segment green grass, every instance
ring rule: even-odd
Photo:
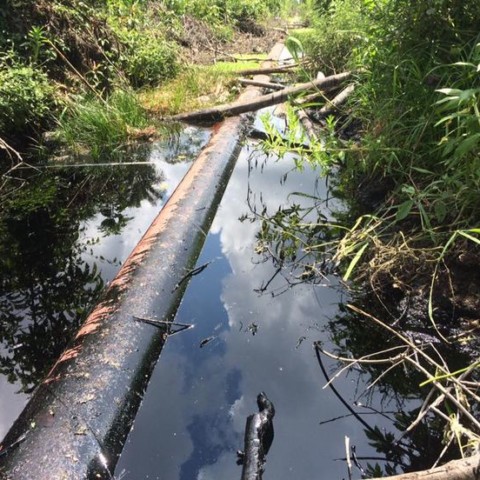
[[[236,71],[259,67],[259,62],[242,61],[240,62],[220,62],[210,66],[203,66],[189,67],[172,80],[157,88],[144,91],[140,95],[140,101],[147,110],[162,115],[171,115],[217,104],[233,100],[238,93],[234,80]]]
[[[139,130],[147,128],[149,124],[148,118],[144,109],[139,103],[135,95],[131,92],[118,90],[103,102],[98,98],[82,98],[68,107],[58,121],[58,135],[61,140],[74,150],[78,152],[89,152],[95,160],[111,154],[122,144],[138,136]]]

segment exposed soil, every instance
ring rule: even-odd
[[[413,250],[404,245],[396,246],[398,251],[394,254],[390,251],[383,251],[394,247],[383,246],[377,249],[367,268],[364,278],[365,292],[359,296],[368,302],[369,311],[388,323],[396,325],[404,332],[409,332],[429,342],[436,343],[440,341],[439,334],[448,339],[458,350],[474,359],[478,356],[480,323],[480,248],[472,246],[471,242],[466,241],[457,243],[442,262],[438,263],[434,257],[421,249]],[[433,323],[429,313],[430,297],[433,311]]]
[[[249,20],[247,24],[242,24],[235,30],[233,39],[229,41],[220,39],[206,23],[192,17],[185,16],[183,20],[184,28],[181,38],[177,39],[182,47],[182,55],[184,62],[192,64],[210,64],[220,61],[234,61],[235,55],[268,53],[274,44],[286,38],[285,32],[277,29],[274,23],[264,26]]]

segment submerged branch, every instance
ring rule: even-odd
[[[273,419],[275,412],[273,403],[269,400],[263,391],[257,396],[257,403],[259,412],[249,416],[246,423],[244,443],[245,452],[238,452],[239,457],[237,463],[243,465],[241,480],[262,480],[266,457],[273,441],[274,434],[273,427]]]

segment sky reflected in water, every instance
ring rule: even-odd
[[[211,263],[200,275],[193,277],[177,316],[178,322],[194,324],[195,328],[170,337],[163,351],[135,424],[117,468],[117,475],[124,479],[217,480],[240,478],[241,468],[236,465],[236,450],[242,449],[246,417],[256,411],[256,395],[264,390],[277,409],[274,423],[275,437],[267,459],[264,480],[283,479],[310,480],[317,478],[344,478],[347,472],[343,462],[333,460],[344,456],[344,436],[348,435],[360,447],[365,442],[361,425],[347,419],[323,425],[318,422],[347,413],[328,389],[322,389],[324,381],[312,348],[313,341],[328,341],[322,327],[338,313],[338,304],[342,299],[341,290],[331,278],[327,285],[298,285],[275,297],[255,292],[276,271],[270,262],[259,262],[260,258],[254,252],[255,238],[260,222],[239,221],[240,217],[266,205],[271,214],[281,205],[291,202],[308,204],[311,200],[300,197],[288,197],[289,192],[298,191],[326,198],[326,184],[318,182],[318,173],[306,168],[303,172],[293,171],[291,159],[251,163],[247,147],[241,155],[197,264]],[[354,394],[357,384],[345,379],[337,384],[349,398]],[[270,285],[272,290],[285,287],[285,279],[279,276]],[[201,341],[211,337],[210,341],[200,349]]]
[[[92,288],[93,278],[101,287],[113,278],[187,171],[191,163],[211,136],[209,130],[187,127],[184,131],[168,140],[144,146],[146,158],[136,158],[150,163],[125,166],[120,165],[89,167],[90,177],[97,176],[97,183],[106,185],[112,178],[112,172],[134,171],[133,180],[144,179],[144,184],[139,184],[131,200],[123,197],[124,202],[109,204],[109,194],[101,189],[95,194],[107,196],[102,203],[88,195],[81,198],[86,189],[75,183],[75,171],[86,177],[84,167],[48,169],[34,179],[40,191],[46,190],[52,179],[59,196],[78,211],[87,213],[69,221],[51,206],[36,230],[22,218],[17,222],[24,225],[16,237],[6,229],[10,236],[2,236],[2,241],[11,240],[19,250],[0,265],[0,303],[4,307],[0,314],[0,327],[6,332],[12,331],[0,344],[0,359],[5,370],[0,370],[0,396],[0,440],[5,435],[27,402],[31,391],[25,392],[25,378],[35,386],[44,375],[31,367],[51,360],[43,346],[65,343],[75,331],[75,325],[82,320],[78,317],[94,305],[84,305],[75,312],[75,300],[79,294]],[[34,253],[39,244],[47,243],[50,236],[60,244],[64,241],[63,254],[70,260],[63,263],[55,257],[53,250],[42,255]],[[105,231],[105,222],[110,211],[126,220],[118,231]],[[29,275],[32,265],[21,258],[35,259],[35,271]],[[35,195],[37,191],[28,190],[19,192],[20,196]],[[56,266],[66,264],[70,271],[55,271]],[[54,324],[60,324],[60,318],[65,324],[61,330],[62,339]],[[17,289],[9,289],[11,277],[17,279],[13,284]],[[30,235],[38,235],[38,241],[28,241]],[[43,199],[25,199],[29,201],[42,203]],[[20,298],[25,306],[16,308]],[[49,221],[61,216],[62,222]],[[153,174],[142,176],[146,169]],[[51,295],[54,287],[59,296]],[[66,304],[70,312],[63,312]],[[91,272],[82,276],[77,273]],[[156,196],[149,192],[160,192]],[[68,214],[69,209],[62,205]]]

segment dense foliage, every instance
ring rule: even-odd
[[[45,74],[35,70],[30,66],[21,65],[0,68],[0,131],[7,135],[13,135],[18,129],[24,129],[27,131],[32,131],[40,125],[46,118],[50,109],[53,105],[53,89],[49,84]]]
[[[243,2],[236,0],[174,0],[5,0],[0,7],[0,94],[0,147],[5,141],[22,150],[26,137],[37,137],[47,124],[54,125],[62,109],[70,112],[71,104],[65,94],[76,93],[75,104],[79,103],[78,93],[88,95],[86,108],[90,104],[92,95],[100,99],[100,104],[109,103],[108,97],[118,88],[126,90],[155,86],[177,75],[181,66],[180,45],[185,43],[183,30],[185,17],[192,18],[210,32],[213,37],[228,38],[235,27],[240,27],[247,21],[264,20],[267,14],[278,12],[284,0],[250,0]],[[79,118],[74,108],[73,117]]]
[[[370,237],[370,246],[389,241],[395,232],[406,228],[412,246],[452,246],[448,242],[453,236],[473,234],[480,217],[479,201],[480,117],[479,113],[480,81],[478,74],[480,59],[480,36],[478,32],[480,5],[477,1],[435,0],[414,3],[402,0],[362,1],[344,0],[316,1],[311,5],[314,10],[312,28],[297,34],[307,51],[317,60],[318,68],[328,73],[349,68],[356,71],[356,90],[349,104],[350,119],[355,117],[358,132],[362,138],[360,146],[357,142],[342,144],[341,188],[356,197],[361,184],[363,206],[359,213],[375,213],[375,217],[366,217],[355,225],[372,229],[377,234],[364,236],[358,247],[349,250],[354,256]]]

